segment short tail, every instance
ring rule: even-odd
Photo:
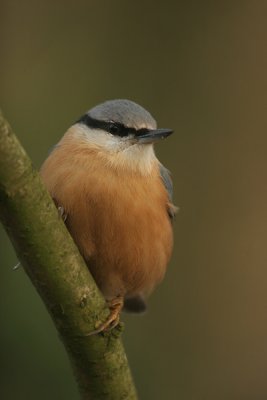
[[[140,296],[135,296],[137,297],[128,298],[124,299],[124,306],[123,311],[129,312],[132,313],[142,313],[146,311],[147,307],[144,299]]]

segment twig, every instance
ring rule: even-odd
[[[120,326],[109,333],[92,336],[87,334],[95,329],[97,322],[105,320],[109,312],[104,299],[97,287],[63,222],[59,217],[53,202],[41,181],[38,173],[33,167],[30,160],[8,124],[0,113],[0,218],[15,248],[18,258],[44,302],[52,318],[67,351],[72,364],[79,387],[82,399],[135,400],[137,396],[122,343],[120,339]]]

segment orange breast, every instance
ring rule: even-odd
[[[97,283],[107,299],[118,295],[129,296],[140,294],[147,296],[162,279],[171,254],[173,241],[171,224],[167,212],[168,196],[160,178],[157,164],[152,175],[145,176],[127,171],[117,171],[104,162],[102,157],[94,151],[89,151],[83,147],[79,148],[66,145],[56,149],[45,162],[41,170],[41,174],[48,189],[57,202],[64,207],[67,217],[66,224]]]

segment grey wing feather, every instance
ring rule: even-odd
[[[169,196],[169,200],[172,201],[173,197],[173,185],[169,170],[166,168],[161,164],[160,165],[160,174],[164,185],[167,191]]]
[[[160,172],[161,178],[165,188],[167,191],[169,199],[169,203],[167,205],[167,211],[171,220],[173,220],[178,209],[176,206],[174,206],[172,202],[173,198],[173,185],[170,173],[168,169],[166,168],[161,164],[160,165]]]

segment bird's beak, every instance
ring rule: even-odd
[[[141,144],[150,144],[166,138],[173,133],[173,130],[169,129],[155,129],[153,130],[149,130],[137,136],[136,137],[137,142]]]

